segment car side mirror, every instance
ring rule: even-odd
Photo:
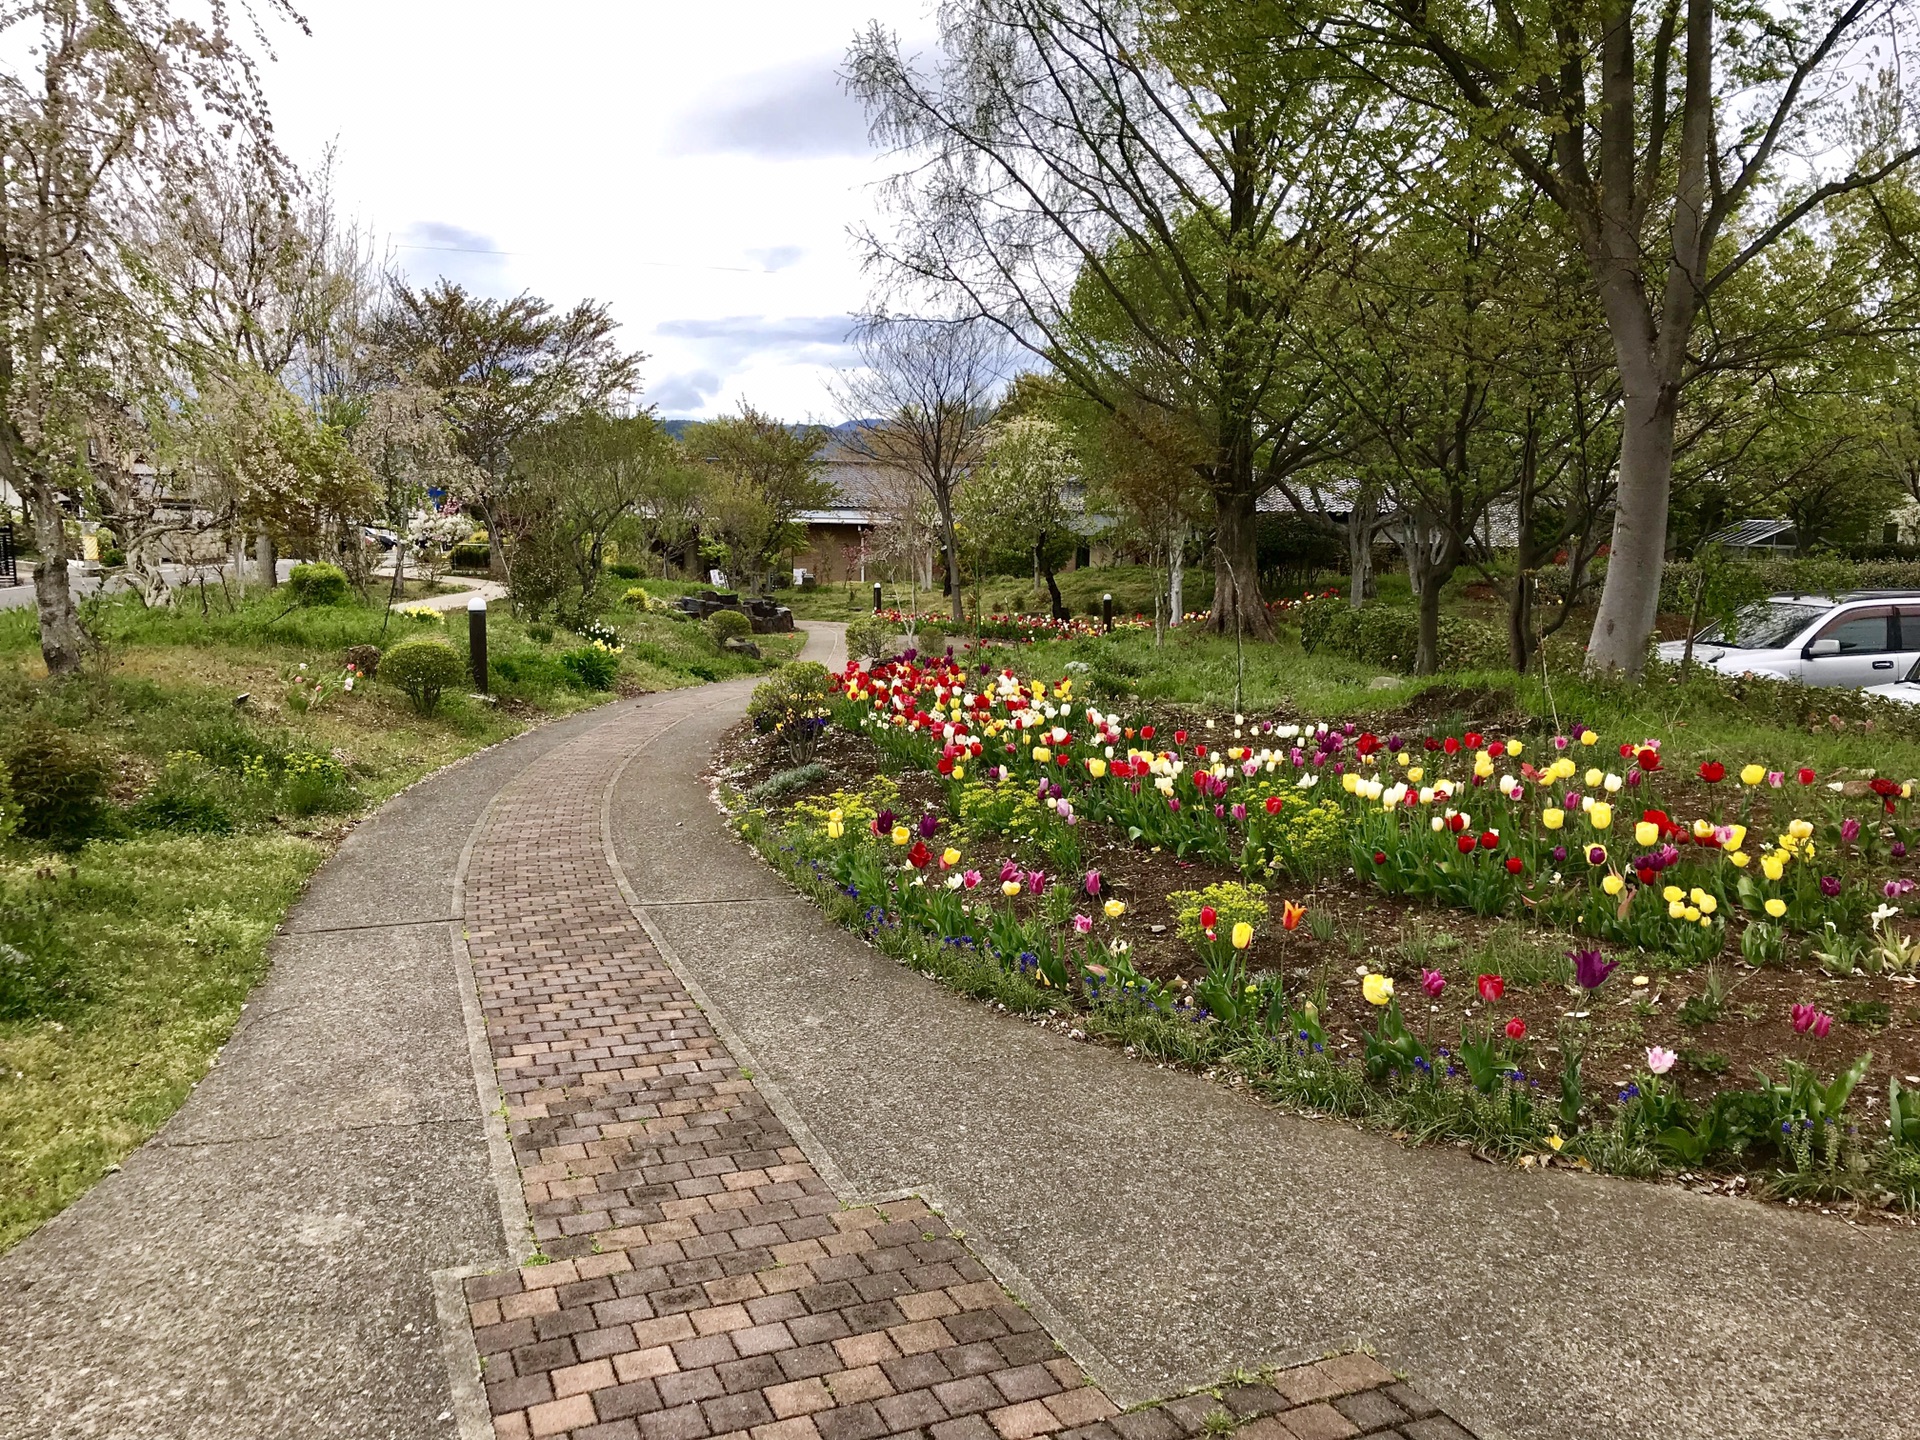
[[[1804,658],[1811,659],[1838,655],[1841,651],[1841,642],[1836,638],[1829,637],[1816,639],[1810,642],[1803,652]]]

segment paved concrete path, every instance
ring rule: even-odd
[[[273,964],[216,1067],[166,1127],[77,1203],[0,1259],[0,1436],[8,1440],[176,1440],[334,1440],[410,1440],[458,1433],[432,1278],[436,1270],[503,1265],[510,1258],[462,1001],[455,881],[469,837],[495,794],[527,765],[609,718],[599,710],[565,720],[473,757],[399,797],[351,834],[294,909],[272,952]],[[458,1317],[457,1278],[439,1286]]]

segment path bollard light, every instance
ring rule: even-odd
[[[1102,595],[1102,618],[1103,628],[1106,633],[1111,633],[1113,628],[1113,597],[1109,592]]]
[[[487,696],[489,667],[487,645],[487,602],[485,596],[477,595],[468,601],[470,649],[470,666],[477,693]]]
[[[879,581],[873,585],[873,610],[877,615],[882,609],[882,585]]]

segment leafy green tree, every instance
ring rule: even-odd
[[[642,354],[621,352],[613,338],[617,326],[606,305],[584,300],[565,313],[526,293],[504,301],[475,295],[445,279],[417,290],[401,282],[393,286],[388,306],[373,322],[373,340],[391,377],[428,386],[440,397],[461,456],[468,462],[476,485],[470,500],[489,525],[492,574],[507,579],[507,517],[499,495],[510,474],[514,447],[540,426],[605,408],[636,389]]]
[[[1830,206],[1900,175],[1920,151],[1901,102],[1870,109],[1867,126],[1839,145],[1854,77],[1867,65],[1912,70],[1910,27],[1862,0],[1795,0],[1770,8],[1722,8],[1710,0],[1522,0],[1491,12],[1408,0],[1337,0],[1327,22],[1280,12],[1276,44],[1313,25],[1334,55],[1353,61],[1353,84],[1369,89],[1383,82],[1410,96],[1456,136],[1472,138],[1565,215],[1596,288],[1623,388],[1619,485],[1607,574],[1588,650],[1590,667],[1639,674],[1657,613],[1682,392],[1696,373],[1695,325],[1748,266],[1824,218]]]
[[[823,508],[831,498],[831,486],[821,477],[818,455],[827,435],[819,426],[783,424],[743,403],[740,414],[690,427],[682,440],[687,453],[710,468],[712,478],[707,491],[706,515],[710,526],[729,552],[732,569],[745,576],[754,589],[765,594],[771,567],[804,543],[804,527],[795,519],[802,511]]]
[[[1056,618],[1066,610],[1056,579],[1056,570],[1070,558],[1078,539],[1067,491],[1078,470],[1058,425],[1039,414],[1026,414],[993,423],[986,433],[981,459],[959,493],[961,522],[985,557],[997,552],[1013,555],[1031,565],[1036,582],[1045,582]]]
[[[588,609],[603,573],[607,543],[616,528],[642,508],[659,487],[661,474],[681,469],[672,440],[650,413],[615,415],[585,411],[541,428],[517,442],[508,481],[500,490],[515,516],[521,537],[515,549],[548,548],[576,582],[579,607]],[[561,566],[541,566],[543,574]]]

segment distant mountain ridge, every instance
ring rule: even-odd
[[[877,419],[857,419],[844,421],[834,425],[823,427],[833,439],[843,438],[860,429],[874,426],[880,423]],[[663,429],[676,440],[681,440],[690,427],[704,422],[690,418],[673,418],[660,421]],[[807,427],[802,423],[789,422],[788,428],[797,432]]]

